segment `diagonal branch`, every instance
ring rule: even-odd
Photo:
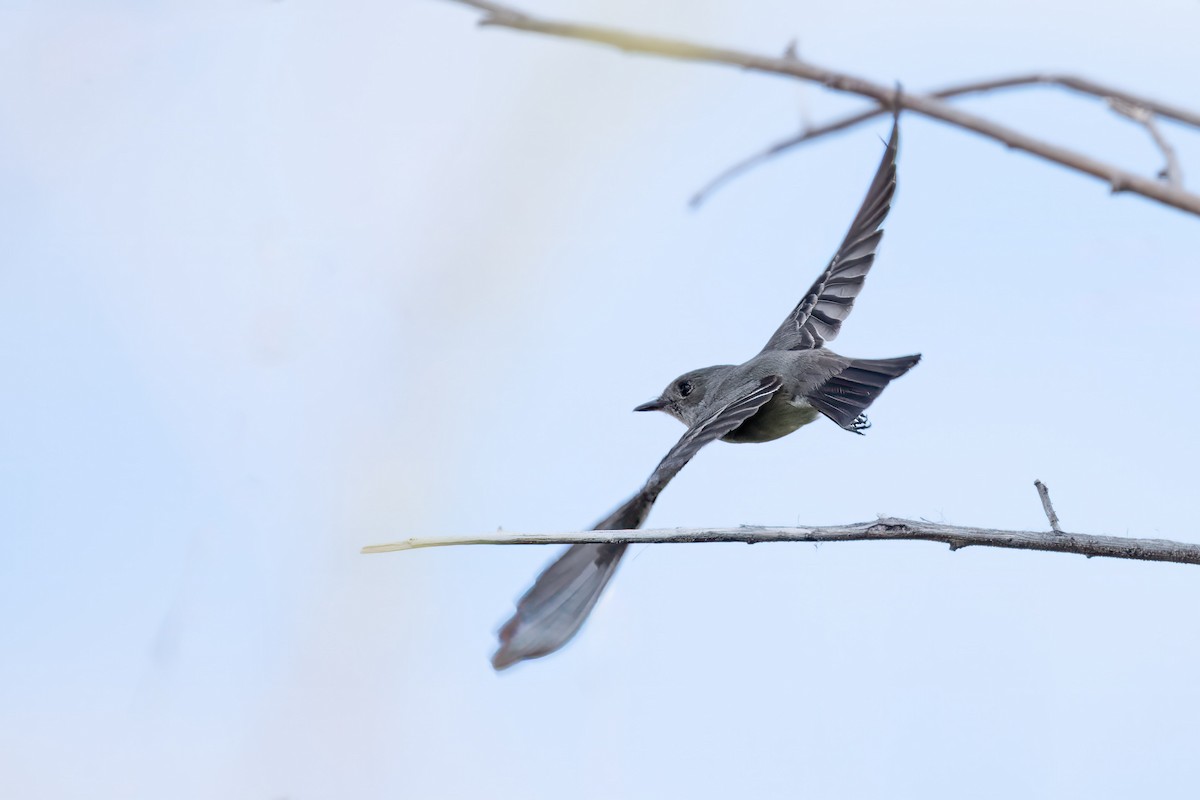
[[[818,527],[781,527],[745,526],[734,528],[705,528],[626,530],[531,534],[499,532],[480,536],[414,537],[399,542],[364,547],[362,553],[378,553],[432,547],[460,545],[567,544],[594,543],[695,543],[718,542],[762,543],[769,542],[820,542],[917,540],[945,543],[953,550],[974,546],[1068,553],[1077,555],[1192,564],[1200,564],[1200,545],[1159,539],[1148,539],[1055,532],[1011,531],[969,527],[893,518],[882,518],[874,522]]]
[[[1182,184],[1179,168],[1174,159],[1174,152],[1153,123],[1155,115],[1200,129],[1200,114],[1124,91],[1110,86],[1076,76],[1047,73],[1031,73],[1002,78],[974,81],[948,87],[928,93],[929,98],[948,99],[1006,89],[1036,86],[1052,86],[1103,99],[1118,113],[1123,113],[1116,103],[1149,115],[1149,122],[1135,119],[1146,126],[1168,162],[1163,175],[1173,187],[1180,188]],[[892,112],[890,103],[845,116],[817,126],[812,126],[778,141],[761,151],[738,162],[719,173],[691,197],[689,205],[698,207],[716,190],[736,177],[782,153],[801,145],[853,127]]]
[[[1182,175],[1174,149],[1157,126],[1153,113],[1143,106],[1120,99],[1109,98],[1109,105],[1115,112],[1129,119],[1142,125],[1147,131],[1164,157],[1165,165],[1158,175],[1163,178],[1173,187],[1180,187],[1182,183]]]
[[[772,57],[726,48],[711,47],[675,39],[637,34],[611,28],[539,19],[502,4],[480,0],[451,0],[486,12],[480,24],[608,45],[624,51],[687,60],[731,65],[754,71],[781,75],[818,83],[832,90],[871,98],[881,104],[893,104],[896,91],[891,87],[845,73],[829,70],[791,56]],[[979,116],[953,107],[932,96],[905,93],[899,100],[899,105],[912,111],[973,132],[1065,167],[1093,176],[1107,183],[1113,193],[1132,192],[1200,217],[1200,197],[1156,180],[1131,173],[1072,150],[1037,139]]]

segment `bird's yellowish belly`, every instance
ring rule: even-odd
[[[786,435],[811,422],[819,416],[818,411],[801,398],[794,400],[784,398],[777,394],[753,416],[729,434],[722,438],[725,441],[737,443],[762,442],[770,441]]]

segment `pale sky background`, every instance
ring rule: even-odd
[[[475,12],[439,1],[7,2],[0,7],[0,366],[0,509],[0,797],[248,800],[374,798],[1195,798],[1200,778],[1200,572],[1198,568],[909,543],[636,547],[581,636],[560,654],[495,675],[488,664],[496,629],[553,550],[477,547],[363,557],[360,546],[416,534],[587,528],[636,488],[683,429],[667,417],[629,412],[683,370],[752,356],[822,267],[847,227],[881,153],[884,120],[786,156],[731,185],[696,213],[685,198],[716,171],[781,136],[860,104],[798,82],[475,27]],[[910,114],[903,119],[898,194],[879,261],[835,349],[853,356],[925,355],[872,409],[869,436],[852,436],[823,421],[770,445],[711,445],[663,493],[650,525],[830,524],[890,514],[985,526],[1045,528],[1032,480],[1047,481],[1067,530],[1195,540],[1196,425],[1189,412],[1200,389],[1200,220]],[[794,36],[811,61],[915,89],[1032,69],[1066,70],[1199,109],[1196,1],[786,3],[781,0],[530,0],[531,10],[778,54]],[[1094,102],[1039,89],[968,100],[970,109],[1149,175],[1161,165],[1146,132]],[[1200,187],[1200,135],[1164,122],[1192,187]]]

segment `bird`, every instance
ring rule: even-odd
[[[636,407],[635,411],[664,411],[689,427],[637,493],[595,527],[596,531],[640,528],[662,489],[703,446],[717,439],[735,443],[761,443],[781,438],[824,415],[846,430],[862,435],[871,425],[864,413],[890,382],[906,373],[921,360],[920,354],[882,359],[860,359],[841,356],[824,347],[837,336],[873,264],[896,188],[896,165],[899,142],[899,115],[897,110],[884,154],[856,216],[831,261],[760,352],[741,365],[718,365],[690,371],[672,380],[657,398]],[[491,662],[496,670],[552,653],[570,641],[586,619],[618,567],[628,544],[607,542],[572,545],[542,572],[518,603],[515,614],[499,630],[500,645]]]

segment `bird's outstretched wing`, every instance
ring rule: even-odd
[[[648,501],[646,513],[663,488],[703,446],[730,433],[757,412],[783,384],[783,378],[777,375],[770,375],[763,378],[739,396],[689,428],[662,460],[644,486],[639,495]]]
[[[829,264],[796,307],[772,336],[762,351],[815,349],[837,336],[843,320],[847,317],[872,265],[883,234],[881,226],[889,211],[896,185],[896,159],[898,147],[898,117],[897,113],[884,155],[865,198],[844,240]]]
[[[547,655],[564,646],[580,628],[616,570],[628,544],[596,543],[572,545],[543,571],[518,603],[514,614],[499,631],[500,646],[492,658],[493,668],[502,670],[520,661]],[[767,376],[739,396],[687,430],[658,465],[640,491],[598,524],[594,530],[623,530],[639,528],[643,524],[660,492],[702,447],[734,430],[762,407],[783,384],[780,376]]]

